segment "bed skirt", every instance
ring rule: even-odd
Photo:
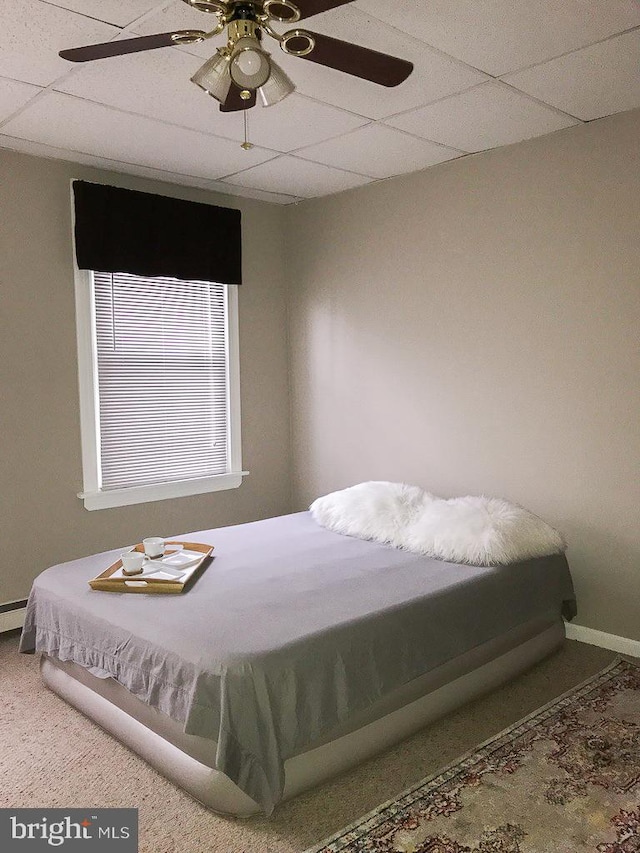
[[[564,622],[559,618],[531,621],[446,663],[391,694],[361,714],[329,732],[321,742],[286,761],[284,799],[288,799],[349,769],[414,733],[427,724],[513,678],[560,646],[565,638]],[[216,742],[208,739],[184,733],[182,724],[142,702],[113,679],[99,679],[78,665],[42,655],[41,672],[45,685],[139,755],[159,772],[214,812],[246,818],[263,810],[215,766]]]

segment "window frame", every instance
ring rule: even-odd
[[[93,285],[93,271],[78,269],[74,251],[73,263],[74,271],[80,415],[83,479],[83,490],[76,495],[83,500],[85,509],[94,510],[131,505],[238,488],[248,472],[242,470],[241,434],[238,295],[238,285],[223,285],[226,289],[227,315],[227,419],[228,472],[210,477],[178,480],[165,483],[106,490],[100,489],[100,456],[98,398],[98,373],[95,305]]]

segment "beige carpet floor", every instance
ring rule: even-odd
[[[37,657],[17,654],[17,636],[0,636],[0,807],[138,807],[139,811],[141,853],[300,853],[418,781],[603,668],[616,655],[598,647],[567,641],[561,650],[501,689],[470,704],[354,770],[279,807],[271,818],[228,819],[213,814],[146,765],[142,760],[48,690],[40,682]]]

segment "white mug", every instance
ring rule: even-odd
[[[150,537],[143,539],[142,543],[144,548],[145,555],[150,559],[155,559],[163,556],[165,552],[173,554],[182,550],[182,545],[170,544],[168,552],[165,540],[161,537]]]
[[[163,538],[159,537],[144,538],[142,543],[144,547],[144,551],[146,556],[151,559],[163,556],[165,548],[165,542]]]
[[[138,551],[128,551],[121,554],[120,557],[122,565],[122,572],[126,575],[133,575],[141,573],[144,561],[145,561],[145,555]]]

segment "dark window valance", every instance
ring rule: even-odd
[[[158,276],[232,284],[241,284],[241,211],[82,181],[74,181],[76,258],[79,268],[108,272],[125,272],[147,277]]]

